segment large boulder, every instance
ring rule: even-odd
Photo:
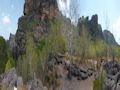
[[[107,74],[112,75],[116,75],[120,70],[120,65],[118,64],[119,63],[114,60],[107,62],[103,65],[104,69],[105,70]]]

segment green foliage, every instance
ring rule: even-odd
[[[99,90],[100,86],[99,87],[100,84],[99,79],[96,79],[96,81],[95,79],[93,83],[94,87],[93,85],[93,90]]]
[[[15,65],[12,57],[9,57],[9,58],[6,65],[5,71],[7,71],[14,67]]]
[[[24,55],[20,57],[19,58],[17,64],[17,69],[16,67],[18,75],[22,76],[22,77],[24,81],[24,83],[30,80],[30,66],[28,60],[27,60],[25,55]]]
[[[38,46],[39,60],[37,66],[37,75],[40,76],[40,77],[44,84],[45,80],[46,73],[47,74],[49,73],[47,72],[46,72],[46,68],[45,63],[46,65],[46,60],[47,60],[49,55],[51,52],[58,53],[64,53],[66,50],[66,44],[64,39],[61,33],[60,27],[61,29],[61,24],[62,24],[58,18],[57,20],[54,21],[56,22],[50,22],[51,26],[51,30],[49,34],[44,35],[41,40],[41,41]]]
[[[82,25],[81,32],[80,31],[80,36],[77,37],[79,38],[76,38],[75,44],[76,42],[75,46],[76,44],[75,48],[77,48],[75,50],[79,55],[80,56],[82,61],[86,61],[84,60],[87,59],[89,55],[89,51],[91,40],[91,36],[89,35],[88,28],[87,29],[86,25]]]
[[[28,30],[31,29],[32,29],[36,26],[39,25],[40,22],[37,20],[32,20],[30,19],[27,24],[26,27],[27,25]]]
[[[105,90],[105,77],[103,73],[104,72],[102,72],[99,77],[98,79],[94,80],[93,85],[93,90]]]
[[[118,60],[120,60],[120,47],[115,46],[113,47],[115,56],[117,59]]]
[[[24,82],[26,82],[30,80],[32,77],[33,79],[33,77],[35,73],[36,72],[38,59],[39,59],[38,56],[35,43],[34,42],[33,37],[31,33],[28,33],[27,35],[26,50],[26,54],[20,57],[19,56],[17,67],[18,72],[23,78]]]
[[[97,57],[101,57],[105,55],[106,57],[107,51],[107,45],[103,40],[99,39],[98,38],[95,42],[95,46],[96,54]]]
[[[20,57],[19,57],[17,66],[17,70],[19,74],[23,77],[24,82],[26,82],[30,80],[34,75],[35,74],[40,77],[43,82],[44,82],[45,78],[45,74],[47,73],[45,69],[46,65],[45,67],[46,60],[47,60],[49,55],[51,52],[60,53],[64,53],[66,50],[66,44],[64,39],[61,33],[61,29],[60,31],[61,25],[62,24],[60,20],[61,19],[55,19],[55,21],[54,22],[50,22],[48,21],[51,27],[49,28],[51,28],[49,33],[45,34],[41,37],[41,39],[40,43],[36,45],[33,39],[32,33],[27,33],[26,44],[26,54]],[[25,27],[26,29],[30,29],[34,27],[38,24],[40,24],[40,23],[33,20],[28,20],[24,25],[28,25],[29,27],[27,28],[27,26]]]
[[[62,37],[61,29],[60,31],[62,24],[60,19],[56,19],[55,22],[51,22],[51,32],[49,38],[49,45],[51,45],[51,50],[52,48],[53,52],[65,52],[66,50],[66,43],[63,36]]]
[[[40,24],[39,20],[32,19],[34,18],[31,16],[27,17],[25,17],[21,20],[19,26],[20,24],[20,27],[24,30],[30,30],[34,28],[36,26]]]
[[[88,58],[92,59],[91,58],[93,59],[94,58],[96,57],[96,52],[94,44],[94,42],[91,42],[88,50]]]
[[[5,71],[5,67],[8,59],[8,51],[6,42],[3,37],[0,37],[0,74],[4,72]]]

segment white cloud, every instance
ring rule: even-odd
[[[120,45],[120,15],[114,24],[113,24],[112,28],[112,32],[114,35],[116,40]]]
[[[12,31],[12,28],[8,28],[8,32],[12,33],[13,29]]]
[[[2,20],[3,24],[9,24],[11,22],[9,16],[3,16]]]
[[[69,13],[70,5],[70,0],[57,0],[59,9],[63,14],[64,15],[67,17],[69,17]]]

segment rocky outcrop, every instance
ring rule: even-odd
[[[106,30],[105,29],[103,33],[105,41],[109,44],[112,45],[118,45],[118,44],[115,39],[113,35],[110,31]]]
[[[93,15],[91,19],[89,21],[89,17],[86,17],[82,16],[78,21],[78,25],[77,25],[79,33],[80,35],[83,29],[82,26],[84,25],[86,27],[87,31],[90,35],[92,40],[95,41],[93,40],[99,39],[104,40],[107,44],[111,45],[115,45],[118,46],[118,44],[115,39],[113,35],[110,31],[106,30],[102,31],[102,28],[100,24],[98,24],[98,16],[97,15]]]
[[[47,14],[48,13],[50,12],[46,11],[50,8],[54,8],[57,9],[57,1],[55,0],[25,0],[24,9],[24,15],[30,15],[32,13],[43,13],[43,12]],[[44,10],[45,10],[45,11],[44,12]]]
[[[34,41],[36,44],[40,42],[42,36],[50,31],[50,25],[49,21],[54,21],[54,20],[56,17],[59,11],[58,12],[57,1],[55,0],[25,0],[24,11],[24,16],[20,17],[18,23],[18,27],[15,38],[16,45],[15,49],[16,53],[16,57],[15,59],[17,60],[19,56],[25,54],[26,50],[25,51],[26,39],[26,35],[28,32],[32,32],[33,34]]]
[[[8,44],[9,50],[13,58],[16,59],[17,55],[16,52],[17,54],[16,49],[16,44],[15,39],[15,35],[12,34],[11,33],[8,41]]]
[[[98,24],[98,15],[93,15],[90,21],[89,20],[89,24],[91,35],[93,38],[94,40],[97,36],[97,38],[103,39],[103,37],[101,25]]]
[[[82,31],[82,26],[84,25],[86,27],[87,31],[91,36],[91,39],[94,40],[97,38],[101,39],[105,39],[103,37],[102,29],[100,24],[98,24],[98,16],[97,15],[93,15],[91,19],[89,21],[89,17],[86,17],[82,16],[78,21],[78,25],[77,25],[79,33],[80,35]]]

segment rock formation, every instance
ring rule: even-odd
[[[118,44],[115,39],[113,35],[110,31],[106,30],[105,29],[103,33],[105,41],[109,44],[112,45],[116,45],[117,47]]]
[[[15,35],[11,34],[10,35],[8,42],[8,47],[11,54],[13,58],[16,58],[17,57],[16,54],[17,53],[16,48]]]
[[[54,20],[54,19],[58,13],[57,1],[55,0],[48,0],[50,1],[46,0],[25,0],[24,11],[24,17],[23,15],[20,19],[19,17],[18,25],[18,29],[16,33],[15,39],[16,43],[16,58],[17,60],[19,56],[24,54],[25,53],[26,37],[26,33],[31,32],[33,32],[34,40],[36,42],[40,42],[40,40],[43,34],[49,32],[50,30],[49,20]]]
[[[103,31],[101,26],[102,25],[98,24],[98,16],[97,15],[93,15],[91,19],[89,21],[89,17],[84,17],[84,16],[80,18],[79,17],[77,28],[78,26],[79,35],[81,33],[82,29],[82,25],[85,25],[87,28],[88,32],[91,36],[92,41],[93,40],[98,39],[104,40],[107,44],[111,45],[115,45],[118,46],[118,44],[115,40],[114,36],[113,35],[110,31],[106,30]]]

